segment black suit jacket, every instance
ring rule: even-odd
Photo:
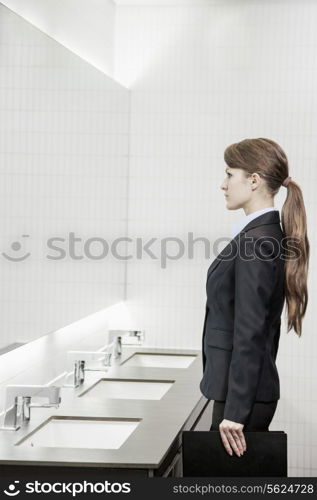
[[[280,224],[279,211],[271,211],[257,217],[248,223],[238,235],[236,235],[212,263],[207,273],[207,298],[205,318],[203,330],[203,377],[200,384],[201,393],[208,399],[226,401],[223,418],[245,424],[251,412],[254,402],[274,401],[280,398],[279,377],[275,362],[279,344],[281,317],[285,298],[284,285],[283,233]]]

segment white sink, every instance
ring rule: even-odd
[[[147,380],[137,381],[128,379],[101,379],[90,388],[79,395],[79,397],[86,396],[97,398],[131,399],[152,400],[160,400],[173,385],[174,381],[153,381]]]
[[[154,367],[173,368],[188,368],[192,362],[196,359],[196,355],[184,355],[154,354],[140,353],[136,353],[125,362],[121,365],[130,366]]]
[[[52,417],[48,422],[15,444],[17,445],[31,447],[47,447],[105,449],[119,449],[137,427],[141,423],[139,419],[122,420],[90,418],[69,418]]]

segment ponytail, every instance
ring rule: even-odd
[[[287,196],[281,212],[282,229],[286,238],[286,252],[290,251],[288,241],[296,241],[296,246],[298,250],[296,254],[296,259],[286,259],[285,264],[284,284],[287,309],[287,333],[293,328],[300,338],[302,331],[302,319],[306,311],[308,300],[307,279],[309,263],[310,247],[307,235],[307,226],[306,213],[301,189],[298,184],[288,177],[285,187],[287,187]]]

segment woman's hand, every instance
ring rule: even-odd
[[[223,419],[219,425],[219,429],[221,436],[222,441],[227,452],[231,455],[233,454],[233,451],[240,457],[246,449],[246,444],[243,432],[244,425],[230,420]]]

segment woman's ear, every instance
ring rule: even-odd
[[[252,173],[250,177],[251,188],[252,190],[253,191],[258,188],[261,182],[261,178],[260,178],[259,174],[255,173]]]

